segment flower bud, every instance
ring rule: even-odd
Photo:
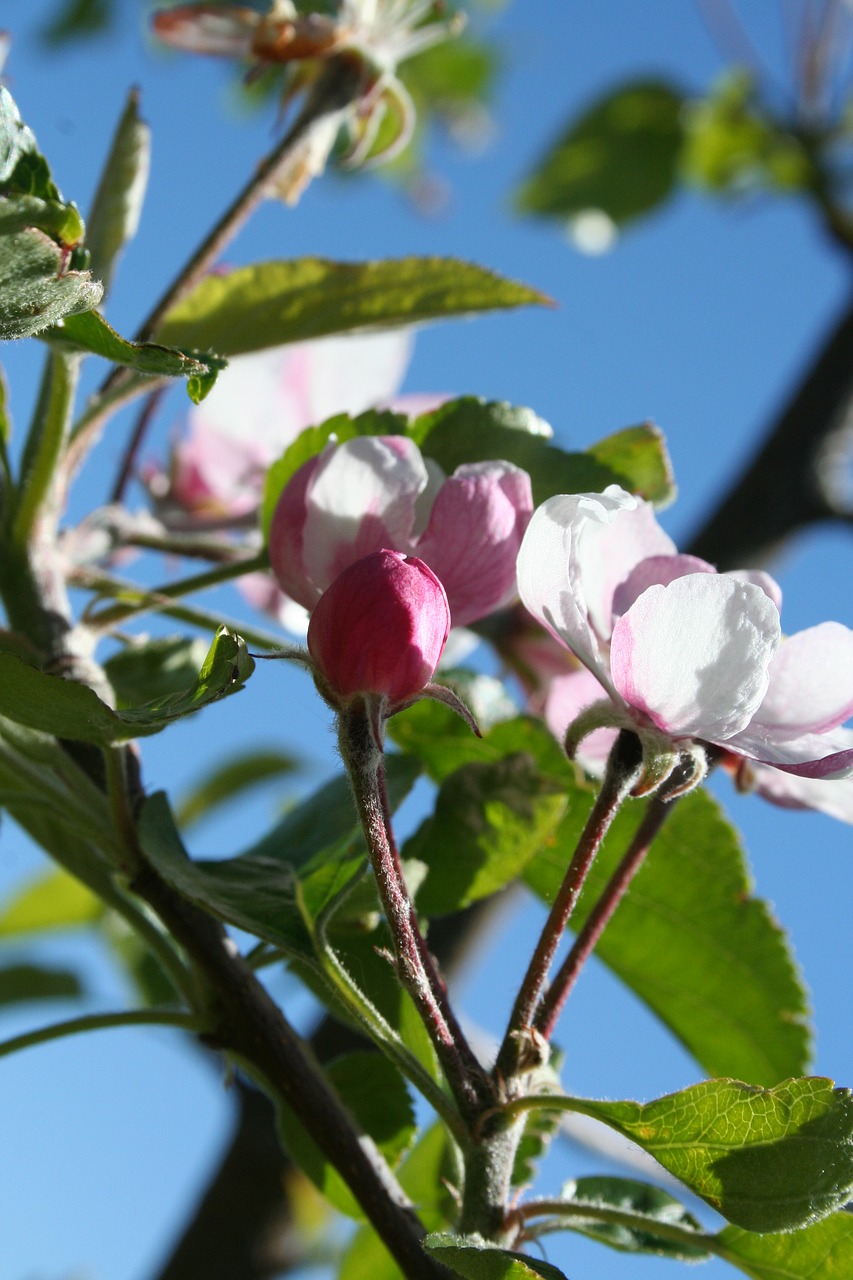
[[[346,567],[322,595],[310,618],[307,641],[323,694],[337,706],[360,694],[376,695],[387,700],[385,714],[391,714],[418,696],[431,679],[445,645],[450,625],[450,612],[444,587],[429,567],[417,558],[383,548]]]

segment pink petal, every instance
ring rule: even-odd
[[[605,692],[596,677],[584,667],[576,671],[558,676],[550,681],[544,704],[544,715],[548,727],[560,743],[564,742],[567,729],[580,713],[602,698]],[[598,729],[583,739],[575,755],[575,759],[586,771],[594,776],[602,776],[605,765],[617,733],[614,729]]]
[[[767,766],[756,764],[751,767],[751,783],[754,790],[764,798],[781,807],[816,810],[853,825],[853,777],[834,779],[801,777]]]
[[[627,704],[644,714],[667,734],[724,742],[748,724],[766,692],[770,662],[780,640],[779,612],[760,588],[730,578],[702,573],[678,578],[668,586],[653,586],[642,595],[614,627],[611,649],[611,671],[614,685]]]
[[[782,589],[772,576],[765,571],[756,569],[737,569],[725,572],[724,576],[729,576],[760,587],[774,604],[780,613],[782,608]]]
[[[460,467],[454,475],[444,481],[435,498],[427,528],[417,545],[417,553],[440,578],[447,592],[454,625],[465,625],[483,617],[511,601],[516,593],[516,560],[523,533],[532,511],[530,480],[526,472],[506,462],[489,462]]]
[[[617,589],[640,562],[652,557],[667,557],[676,554],[676,546],[659,526],[650,504],[634,499],[634,507],[623,507],[612,521],[586,520],[576,526],[574,555],[580,567],[590,622],[601,640],[609,640],[614,622],[613,609]],[[625,493],[615,485],[605,490],[607,496]]]
[[[325,456],[319,453],[298,469],[281,494],[273,515],[268,542],[271,567],[283,591],[308,610],[314,606],[322,593],[321,589],[308,578],[303,561],[303,553],[308,497],[314,477]]]

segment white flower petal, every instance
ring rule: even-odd
[[[823,733],[840,725],[853,714],[853,632],[841,624],[829,621],[784,639],[771,665],[768,691],[753,721],[753,727],[760,726],[774,739],[781,741],[807,733]]]
[[[700,574],[678,578],[668,586],[654,586],[647,590],[615,625],[611,648],[611,669],[614,685],[628,704],[643,713],[663,731],[677,737],[693,737],[721,742],[744,729],[760,704],[767,687],[769,664],[781,638],[778,612],[761,588],[718,575]]]

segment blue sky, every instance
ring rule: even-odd
[[[437,325],[419,334],[405,390],[470,393],[530,406],[552,423],[561,443],[581,446],[630,423],[653,417],[667,433],[681,496],[661,519],[676,539],[689,535],[745,457],[848,295],[845,265],[795,204],[714,205],[696,195],[680,195],[663,214],[635,229],[606,257],[583,258],[555,228],[519,221],[510,210],[509,193],[569,114],[619,78],[662,73],[688,88],[702,89],[723,65],[692,3],[664,0],[643,5],[585,0],[516,1],[489,21],[505,52],[490,148],[473,157],[436,138],[427,159],[449,183],[449,207],[437,218],[422,218],[391,186],[375,180],[330,178],[310,190],[298,210],[268,204],[229,252],[230,262],[318,253],[345,259],[439,253],[471,259],[546,290],[558,307]],[[222,1082],[201,1056],[172,1032],[111,1032],[41,1048],[0,1062],[0,1274],[12,1280],[147,1280],[177,1229],[226,1135],[230,1113]],[[147,41],[138,5],[128,4],[121,32],[53,58],[36,45],[32,31],[52,6],[37,0],[30,5],[0,4],[0,22],[14,33],[8,83],[67,196],[85,211],[127,89],[135,83],[153,132],[153,172],[140,232],[122,265],[108,314],[115,327],[128,334],[272,141],[273,112],[245,119],[232,112],[227,73],[214,60],[164,55]],[[791,934],[811,988],[818,1030],[816,1068],[843,1083],[853,1082],[853,1051],[845,977],[853,957],[848,906],[853,888],[850,829],[817,815],[788,813],[736,796],[723,781],[718,791],[744,833],[761,894],[773,901]],[[335,769],[327,713],[303,675],[266,664],[242,695],[144,746],[148,786],[185,786],[235,743],[301,744],[309,763],[289,796]],[[578,987],[563,1029],[570,1087],[589,1094],[648,1098],[693,1082],[699,1072],[663,1030],[601,969],[593,964]],[[830,616],[853,626],[853,542],[844,531],[823,530],[804,536],[774,567],[785,592],[785,630],[794,631]],[[463,1008],[478,1025],[496,1033],[533,936],[538,907],[515,914],[502,937],[475,962],[462,988]],[[590,1279],[673,1276],[673,1264],[620,1257],[573,1238],[549,1246],[550,1260]],[[120,1008],[126,993],[94,944],[57,936],[49,954],[86,970],[96,1008]],[[198,830],[196,853],[235,852],[271,815],[277,794]],[[20,435],[31,404],[40,348],[20,342],[1,349]],[[105,498],[125,436],[118,421],[85,471],[73,509],[78,515]],[[0,832],[0,892],[41,867],[42,859],[9,824]],[[784,76],[776,6],[752,0],[740,6]],[[60,1006],[1,1015],[0,1037],[65,1014]],[[551,1188],[581,1167],[573,1153],[561,1150],[546,1181]],[[176,394],[164,415],[160,439],[185,410]],[[735,1272],[716,1261],[697,1273],[714,1280]],[[236,612],[236,597],[222,593],[222,607]]]

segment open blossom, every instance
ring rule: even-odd
[[[581,660],[611,704],[599,723],[631,728],[648,740],[678,744],[697,741],[722,747],[726,753],[805,779],[840,778],[853,773],[853,743],[841,727],[853,711],[853,632],[832,621],[783,639],[779,615],[780,589],[766,573],[718,573],[704,561],[681,555],[657,524],[650,507],[614,485],[601,494],[562,495],[551,499],[535,512],[518,557],[519,594],[529,610]],[[564,708],[574,695],[577,704],[590,705],[589,680],[571,686],[572,676],[564,676],[561,694]]]
[[[354,562],[338,576],[321,597],[312,614],[306,638],[322,690],[339,707],[358,695],[371,695],[382,700],[386,714],[392,714],[420,695],[432,678],[449,633],[450,613],[446,595],[438,577],[420,560],[384,548]]]
[[[171,510],[202,518],[236,519],[254,512],[259,505],[265,472],[302,430],[339,413],[357,414],[396,395],[411,357],[412,337],[409,330],[397,330],[385,333],[331,338],[265,350],[234,358],[220,375],[210,395],[190,412],[188,435],[175,446],[167,473],[150,468],[146,480],[167,521]]]
[[[269,540],[270,562],[283,591],[310,611],[344,567],[375,550],[388,547],[421,558],[440,579],[447,593],[454,626],[464,626],[507,604],[515,595],[515,560],[532,507],[529,475],[508,462],[487,462],[461,466],[448,478],[432,463],[427,463],[412,440],[401,436],[361,437],[329,447],[303,465],[286,486],[274,513]]]

